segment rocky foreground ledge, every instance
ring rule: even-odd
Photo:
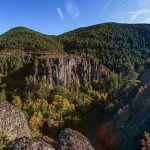
[[[68,128],[69,129],[66,129],[62,131],[61,132],[59,135],[59,139],[57,143],[56,148],[58,150],[94,150],[89,141],[87,138],[77,131],[73,130]]]
[[[1,131],[11,140],[15,140],[16,138],[27,137],[31,137],[30,132],[30,130],[28,126],[27,122],[23,113],[24,112],[20,112],[22,111],[18,109],[14,106],[6,101],[4,102],[0,102],[0,131]]]
[[[19,109],[15,107],[11,104],[7,102],[0,102],[0,131],[4,133],[9,139],[14,141],[12,149],[15,150],[94,150],[90,143],[88,139],[80,133],[74,130],[70,129],[66,129],[62,131],[61,132],[59,135],[59,140],[55,143],[57,143],[54,149],[50,144],[48,144],[43,141],[39,141],[31,137],[29,128],[27,122],[23,113]]]

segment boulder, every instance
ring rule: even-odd
[[[16,150],[54,150],[54,149],[51,145],[46,143],[42,141],[39,141],[35,139],[26,137],[22,137],[24,138],[17,139],[14,141],[13,148],[11,149]]]
[[[56,149],[59,150],[94,150],[94,149],[91,145],[88,139],[80,133],[74,130],[67,128],[69,129],[66,129],[62,131],[61,132],[59,135],[59,139],[56,145]]]
[[[30,137],[30,132],[27,122],[23,113],[23,112],[11,104],[5,101],[6,102],[0,102],[0,131],[1,131],[7,136],[8,136],[9,139],[13,140],[17,138],[20,138],[26,136],[26,137]]]

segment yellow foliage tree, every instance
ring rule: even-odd
[[[22,109],[22,101],[20,97],[21,96],[13,96],[13,100],[12,101],[13,105],[21,109]]]
[[[104,100],[103,101],[107,100],[108,94],[104,92],[101,92],[92,90],[90,93],[90,95],[100,100]]]
[[[39,128],[41,125],[42,127],[42,116],[40,112],[36,113],[34,113],[34,115],[30,118],[29,123],[30,128],[32,129]]]
[[[32,106],[32,107],[34,111],[34,112],[39,110],[41,106],[41,101],[42,100],[39,99],[35,100]]]
[[[53,102],[50,104],[49,105],[49,113],[50,117],[49,117],[50,119],[48,121],[48,125],[51,127],[57,127],[63,124],[63,120],[62,119],[63,115],[64,115],[68,112],[74,111],[75,109],[74,104],[71,104],[68,100],[68,99],[61,97],[63,96],[55,95]]]
[[[65,114],[67,112],[72,111],[76,108],[74,108],[74,104],[72,104],[67,100],[69,99],[64,98],[61,96],[56,95],[54,98],[53,102],[50,104],[49,105],[49,109],[50,113],[53,112],[57,113],[61,115]]]

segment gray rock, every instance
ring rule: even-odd
[[[13,140],[17,138],[20,138],[26,136],[26,137],[30,137],[30,132],[27,122],[23,113],[19,109],[15,107],[11,104],[5,101],[6,102],[0,102],[0,131],[2,131],[5,135],[9,137],[9,139]]]
[[[94,150],[94,149],[91,145],[88,139],[80,133],[74,130],[70,129],[64,129],[66,130],[62,131],[61,132],[59,135],[59,141],[57,142],[56,149],[59,150]]]
[[[95,80],[99,80],[101,77],[101,72],[100,70],[101,66],[99,62],[98,62],[94,59],[89,59],[77,57],[78,58],[70,58],[59,57],[55,58],[39,59],[38,60],[38,64],[34,66],[34,79],[35,83],[40,77],[44,77],[49,85],[53,86],[58,85],[65,85],[68,83],[73,82],[77,83],[78,82],[82,83],[85,79],[86,80],[89,82],[91,82]]]
[[[16,150],[54,150],[54,149],[51,145],[46,143],[42,141],[39,141],[35,139],[31,138],[23,137],[24,138],[17,139],[14,141],[13,148],[11,149]]]

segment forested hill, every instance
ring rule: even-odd
[[[118,72],[123,72],[126,67],[125,64],[130,63],[135,67],[137,72],[141,71],[141,67],[149,57],[150,53],[149,49],[150,49],[150,24],[126,24],[108,23],[104,23],[106,24],[101,24],[88,27],[81,28],[68,32],[58,36],[52,36],[39,33],[29,29],[23,27],[19,27],[12,29],[5,33],[0,36],[0,50],[15,49],[21,49],[27,51],[41,52],[42,51],[56,52],[60,53],[65,52],[73,54],[82,55],[90,57],[98,58],[101,63],[109,68],[114,70]]]
[[[94,55],[96,53],[100,53],[103,49],[110,51],[108,50],[125,49],[133,49],[150,48],[150,25],[148,24],[127,24],[107,23],[103,23],[105,24],[100,24],[88,27],[85,27],[74,30],[63,34],[58,36],[53,36],[42,34],[40,33],[24,27],[17,27],[10,30],[0,36],[0,47],[1,49],[8,48],[18,48],[26,50],[53,51],[62,50],[66,51],[70,53],[83,53],[90,54]]]
[[[51,36],[40,33],[24,27],[17,27],[8,31],[0,36],[0,48],[1,50],[6,49],[21,49],[27,51],[33,51],[37,52],[42,51],[61,51],[63,49],[63,45],[55,40],[55,36]]]
[[[94,57],[98,58],[101,63],[109,68],[118,72],[124,72],[125,68],[126,68],[126,64],[131,64],[135,67],[137,72],[140,72],[144,63],[146,62],[149,57],[150,53],[149,48],[150,50],[150,25],[146,24],[126,24],[108,23],[104,23],[106,24],[101,24],[93,26],[82,28],[77,29],[73,31],[69,32],[63,34],[58,37],[61,42],[64,46],[64,50],[68,52],[68,53],[83,54],[90,57]]]
[[[74,53],[75,49],[78,53],[80,50],[81,52],[90,53],[98,52],[104,49],[107,50],[126,49],[135,49],[146,48],[150,48],[150,40],[149,42],[150,36],[150,25],[146,24],[126,24],[108,23],[104,23],[106,24],[101,24],[83,28],[80,28],[70,32],[65,33],[59,36],[60,40],[64,43],[64,49],[68,51],[73,51]],[[90,51],[91,49],[96,51]]]

